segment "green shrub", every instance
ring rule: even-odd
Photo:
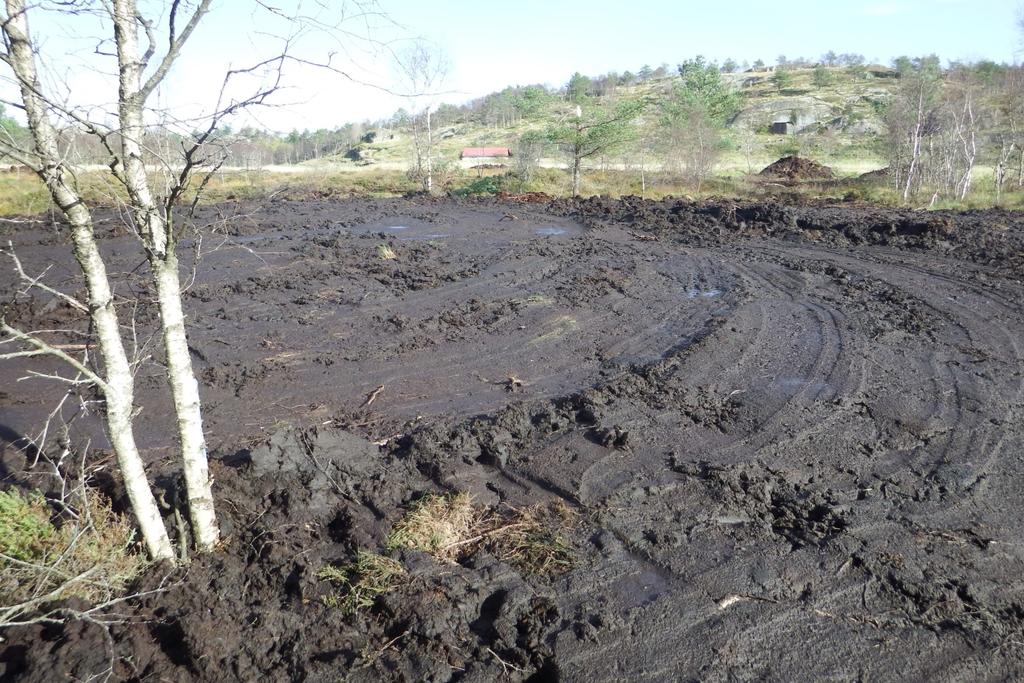
[[[0,492],[0,553],[21,561],[30,562],[41,559],[53,544],[58,533],[50,518],[50,510],[43,496],[38,491],[22,494],[16,489]]]
[[[476,179],[466,186],[462,188],[457,189],[452,193],[458,196],[480,195],[489,194],[493,195],[503,190],[503,185],[502,178],[497,176],[485,176]]]
[[[343,566],[325,565],[316,574],[317,578],[331,582],[339,587],[341,591],[329,593],[323,596],[322,601],[328,607],[341,608],[346,614],[370,608],[380,596],[387,593],[397,586],[405,571],[397,561],[382,555],[360,550],[354,562]]]
[[[107,502],[94,490],[85,488],[76,507],[55,520],[51,507],[39,492],[25,492],[12,488],[0,493],[0,622],[21,615],[21,611],[11,611],[11,606],[45,595],[51,600],[75,596],[92,602],[104,601],[121,594],[146,565],[146,559],[136,551],[134,527],[125,517],[113,511]]]

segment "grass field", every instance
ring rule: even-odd
[[[749,155],[734,151],[724,153],[714,175],[698,189],[651,163],[642,174],[639,167],[614,160],[592,165],[584,172],[581,194],[617,197],[632,195],[655,199],[672,196],[695,199],[717,197],[741,199],[804,199],[859,200],[891,206],[905,205],[899,192],[891,186],[858,179],[862,174],[885,167],[885,160],[866,150],[823,160],[836,172],[836,182],[779,184],[765,181],[756,174],[763,168],[778,159],[778,150],[762,150]],[[385,197],[419,191],[420,187],[407,171],[408,164],[396,161],[364,166],[333,161],[256,169],[224,168],[206,187],[201,201],[208,203],[286,195],[342,198],[351,195]],[[435,180],[441,191],[461,194],[504,192],[542,192],[561,198],[571,193],[570,179],[561,159],[545,159],[527,183],[516,178],[510,168],[473,168],[468,164],[442,163]],[[913,208],[968,209],[995,207],[1024,208],[1024,190],[1009,182],[1002,196],[997,199],[992,182],[992,169],[982,166],[975,169],[974,189],[964,202],[941,197],[931,204],[931,195],[915,197],[907,204]],[[53,208],[46,189],[36,176],[26,173],[1,173],[0,178],[0,216],[37,215]],[[76,182],[85,199],[91,203],[110,205],[123,201],[123,194],[107,172],[96,170],[78,172]],[[191,203],[195,195],[186,195],[183,206]],[[482,178],[494,178],[493,182],[481,183]]]

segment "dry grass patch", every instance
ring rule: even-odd
[[[481,550],[485,550],[531,574],[547,575],[562,572],[573,565],[572,548],[561,533],[575,522],[576,514],[560,501],[554,503],[500,512],[474,504],[468,493],[458,493],[444,496],[427,496],[416,503],[406,516],[397,524],[388,539],[388,549],[406,547],[426,552],[441,562],[455,562]]]
[[[561,532],[575,524],[577,515],[562,500],[550,504],[533,506],[515,511],[507,523],[497,529],[494,537],[492,550],[499,558],[533,574],[545,575],[558,574],[571,568],[573,563],[573,549]]]
[[[570,316],[563,315],[558,317],[551,323],[552,329],[545,333],[532,339],[529,343],[534,344],[544,343],[560,339],[578,330],[579,326],[578,321]]]
[[[454,561],[465,554],[467,548],[487,527],[486,515],[473,504],[471,496],[465,492],[441,496],[429,495],[417,501],[401,521],[394,527],[387,541],[387,548],[391,550],[402,547],[412,548],[432,555],[441,561]]]
[[[348,613],[370,608],[380,596],[389,592],[398,585],[405,573],[401,565],[393,559],[374,553],[361,551],[357,555],[356,562],[341,566],[326,565],[317,572],[317,578],[328,581],[339,587],[339,591],[330,593],[322,597],[323,604],[333,608],[339,608]]]
[[[109,600],[123,594],[128,585],[147,565],[146,559],[136,551],[134,526],[123,516],[114,512],[100,494],[91,489],[85,489],[76,508],[67,510],[55,522],[54,511],[39,492],[23,492],[13,488],[0,493],[0,621],[8,621],[29,613],[45,602],[74,597],[95,603]]]
[[[397,256],[395,252],[391,246],[384,244],[382,244],[377,247],[377,256],[383,260],[393,260],[397,258]]]

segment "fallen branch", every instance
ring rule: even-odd
[[[525,673],[525,669],[519,667],[503,659],[489,647],[485,647],[486,651],[496,658],[503,668],[504,673],[507,674],[509,669],[522,673]]]
[[[381,385],[368,394],[364,402],[361,407],[366,407],[372,404],[385,389],[385,385]]]

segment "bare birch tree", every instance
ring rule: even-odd
[[[201,402],[188,348],[181,294],[173,217],[173,194],[163,206],[158,206],[146,172],[142,146],[146,128],[143,118],[148,100],[169,72],[183,47],[210,6],[211,0],[200,0],[179,32],[177,26],[180,2],[172,3],[168,17],[168,44],[163,57],[147,78],[143,77],[157,46],[150,43],[145,52],[141,52],[138,33],[140,25],[150,32],[149,37],[153,40],[151,24],[140,13],[135,0],[113,0],[112,16],[119,71],[118,111],[121,147],[119,158],[111,168],[125,188],[152,272],[161,318],[167,368],[167,376],[177,420],[190,517],[197,547],[205,551],[212,550],[220,537],[215,514],[202,418]]]
[[[900,191],[905,202],[909,199],[915,188],[921,181],[921,167],[925,150],[926,139],[937,130],[938,118],[937,111],[941,101],[941,75],[937,57],[914,60],[912,67],[900,80],[899,89],[887,109],[886,118],[889,134],[890,166],[894,183]]]
[[[436,103],[435,99],[448,76],[450,65],[448,58],[441,49],[427,42],[420,40],[398,55],[396,61],[398,70],[413,111],[414,160],[416,173],[426,192],[434,192],[434,164],[435,146],[432,122],[432,112]]]
[[[3,324],[3,331],[26,347],[26,351],[5,354],[8,358],[17,355],[50,355],[65,361],[101,391],[105,401],[106,431],[116,455],[130,501],[149,553],[155,559],[173,559],[174,555],[136,445],[132,423],[134,407],[134,379],[124,347],[105,265],[98,249],[91,216],[82,198],[69,179],[71,171],[58,146],[58,132],[49,113],[50,104],[43,95],[30,36],[25,0],[7,0],[2,26],[6,51],[1,58],[15,75],[34,145],[32,150],[13,149],[5,140],[0,140],[0,149],[35,171],[46,185],[54,202],[70,224],[75,257],[85,277],[88,299],[86,306],[97,334],[104,375],[96,373],[82,363],[37,337]]]
[[[974,169],[979,153],[978,128],[979,111],[978,94],[979,86],[968,67],[962,67],[950,76],[949,117],[953,134],[951,155],[954,160],[954,171],[950,174],[956,198],[963,201],[971,190],[974,174]]]
[[[1016,65],[1007,69],[998,88],[992,110],[993,119],[991,129],[995,149],[993,175],[997,198],[1001,198],[1012,160],[1017,161],[1017,186],[1024,186],[1024,68]]]
[[[159,309],[167,376],[175,412],[193,537],[200,551],[212,550],[219,538],[210,478],[200,396],[188,348],[177,248],[182,229],[175,210],[191,187],[200,191],[225,160],[224,149],[215,144],[215,133],[225,118],[245,108],[263,104],[279,88],[285,63],[298,63],[345,75],[330,63],[302,59],[292,51],[292,40],[309,28],[332,33],[340,27],[304,13],[299,2],[293,15],[278,6],[257,0],[252,6],[289,27],[278,43],[263,35],[272,52],[247,68],[228,69],[212,112],[186,122],[173,119],[167,110],[158,111],[149,102],[173,69],[187,43],[211,6],[212,0],[172,0],[139,5],[137,0],[84,0],[27,5],[25,0],[6,0],[5,15],[0,18],[6,51],[0,58],[8,66],[21,97],[14,105],[25,109],[32,145],[18,147],[10,137],[0,139],[0,151],[22,162],[40,176],[72,229],[75,254],[86,280],[89,300],[80,307],[88,312],[97,335],[103,368],[98,372],[32,334],[4,324],[7,340],[23,347],[5,357],[48,355],[60,358],[102,391],[105,401],[108,438],[118,458],[140,528],[153,557],[172,558],[172,552],[133,437],[134,380],[121,337],[110,283],[96,244],[90,211],[74,183],[74,170],[60,149],[61,126],[91,135],[102,150],[112,177],[128,199],[124,211],[145,252]],[[72,20],[91,17],[110,30],[112,36],[97,36],[96,56],[115,59],[117,68],[116,125],[92,118],[48,92],[38,74],[39,46],[29,34],[29,16],[47,9]],[[197,132],[177,139],[176,158],[156,156],[151,131],[158,115]],[[370,30],[370,17],[382,16],[371,1],[355,3],[357,11],[350,13],[338,3],[339,22],[357,19]],[[239,77],[253,77],[257,84],[241,95],[233,86]],[[163,174],[158,188],[146,163],[155,160]],[[327,12],[333,7],[325,3],[319,8]],[[144,15],[151,10],[159,20]]]

